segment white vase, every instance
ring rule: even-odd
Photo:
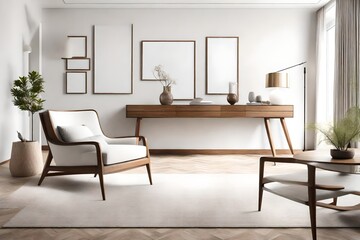
[[[248,99],[250,103],[255,102],[255,93],[253,92],[249,92],[248,97]]]

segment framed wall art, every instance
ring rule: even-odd
[[[232,82],[239,84],[239,37],[206,37],[206,94],[211,95],[224,95],[229,93],[229,83]]]
[[[90,58],[67,58],[66,61],[66,70],[90,70]]]
[[[87,56],[87,36],[68,36],[66,46],[66,52],[67,58],[86,58]]]
[[[93,94],[133,94],[133,24],[125,24],[123,25],[94,25],[94,48],[93,55],[94,53],[93,62],[94,65],[93,70]]]
[[[191,100],[195,98],[196,92],[196,42],[192,40],[170,40],[166,41],[162,40],[145,40],[141,42],[141,79],[144,81],[157,81],[153,73],[155,66],[162,65],[164,69],[176,83],[176,84],[172,86],[172,93],[175,100]]]
[[[85,72],[67,72],[66,75],[66,93],[69,94],[86,94],[87,92],[87,73]]]

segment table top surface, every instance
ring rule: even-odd
[[[330,155],[330,151],[331,150],[327,149],[325,150],[305,151],[306,152],[299,153],[294,155],[293,158],[298,161],[300,162],[309,163],[323,163],[332,164],[337,165],[335,164],[350,165],[360,165],[360,149],[352,149],[355,151],[355,155],[353,159],[333,159]]]

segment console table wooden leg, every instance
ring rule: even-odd
[[[135,132],[135,136],[140,136],[140,125],[142,118],[137,118],[136,123]]]
[[[315,240],[317,239],[316,220],[316,194],[315,181],[316,177],[315,176],[316,172],[316,168],[314,166],[310,165],[308,165],[308,203],[310,215],[311,227],[312,235],[312,239]]]
[[[294,155],[294,153],[291,141],[290,136],[288,132],[288,131],[285,120],[284,118],[280,118],[281,123],[286,139],[290,150],[293,155]]]
[[[274,147],[271,135],[270,127],[269,122],[270,124],[270,119],[268,118],[264,118],[264,121],[267,134],[271,150],[273,156],[276,157],[276,151]]]

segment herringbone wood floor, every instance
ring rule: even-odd
[[[300,240],[311,239],[310,229],[306,228],[277,228],[273,229],[255,228],[248,229],[242,228],[170,228],[172,229],[138,228],[92,228],[88,229],[80,228],[42,228],[8,229],[0,228],[0,239],[33,239],[40,240],[44,239],[65,240],[96,239],[103,240],[107,239],[142,240],[175,240],[179,239],[194,240],[233,240],[237,239],[244,240]],[[153,173],[257,173],[259,156],[251,155],[210,155],[168,156],[152,156],[152,169]],[[336,240],[340,239],[349,240],[360,240],[360,225],[359,228],[322,228],[318,229],[318,240]],[[30,178],[11,178],[7,164],[0,166],[0,198],[6,197],[24,184]],[[267,167],[267,173],[281,173],[295,171],[303,166],[280,164],[276,166],[269,164]],[[20,209],[0,209],[0,224],[2,225],[18,212]],[[134,169],[126,173],[145,173],[145,169]]]

